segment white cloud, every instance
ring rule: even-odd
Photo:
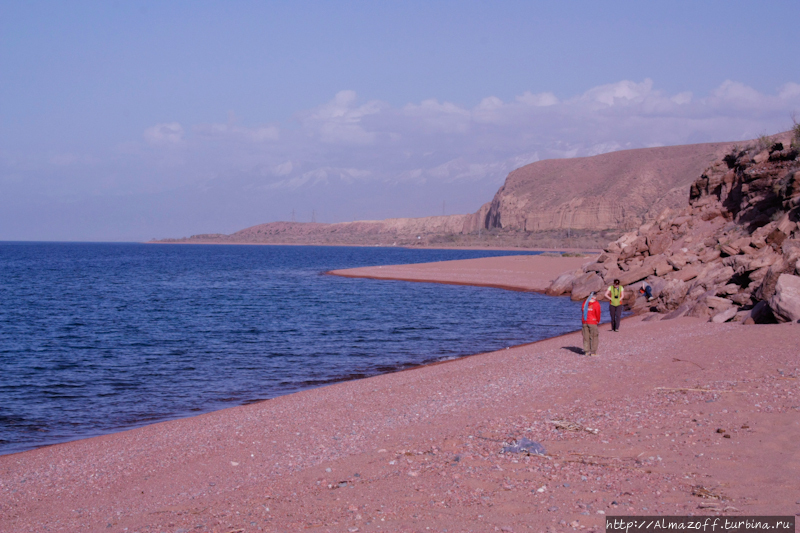
[[[173,145],[181,143],[183,139],[184,131],[183,127],[177,122],[158,124],[146,129],[143,134],[145,141],[153,145]]]
[[[739,82],[735,82],[727,79],[721,86],[712,92],[712,100],[720,104],[732,104],[738,106],[746,105],[749,106],[758,105],[764,102],[766,97],[754,89]]]
[[[354,105],[357,97],[355,92],[347,90],[338,92],[334,99],[313,110],[299,114],[308,133],[319,138],[323,143],[364,145],[375,143],[377,134],[366,130],[360,123],[365,117],[379,113],[384,106],[375,100],[359,106]]]
[[[293,169],[293,165],[291,160],[285,162],[275,166],[272,171],[274,175],[281,176],[287,175],[291,173]]]
[[[329,102],[297,114],[302,129],[282,129],[277,126],[248,127],[232,124],[197,125],[195,139],[183,141],[183,128],[175,123],[158,125],[147,130],[146,138],[156,144],[184,142],[196,156],[198,175],[212,173],[222,179],[252,180],[257,187],[297,190],[316,186],[358,182],[447,184],[456,182],[499,183],[513,168],[544,158],[583,156],[639,147],[752,138],[766,131],[774,132],[791,127],[791,111],[800,108],[800,84],[787,83],[770,96],[735,81],[726,81],[704,98],[685,91],[670,95],[656,89],[653,80],[625,81],[594,87],[573,98],[560,99],[551,93],[524,93],[508,102],[489,95],[472,108],[432,99],[396,108],[379,101],[360,102],[355,91],[340,91]]]
[[[354,91],[340,91],[329,101],[295,115],[300,127],[276,125],[250,126],[236,122],[190,125],[193,135],[186,137],[181,123],[162,123],[144,131],[145,144],[156,146],[180,146],[182,150],[148,150],[133,142],[89,168],[101,183],[100,171],[115,177],[104,191],[178,193],[169,191],[198,191],[216,196],[231,195],[226,205],[236,205],[243,198],[263,206],[269,202],[283,209],[291,201],[309,205],[302,197],[319,197],[315,207],[327,209],[326,221],[354,219],[352,204],[375,205],[374,195],[384,195],[393,216],[434,214],[445,198],[450,212],[457,212],[453,196],[464,198],[462,212],[472,211],[488,200],[510,171],[540,159],[595,155],[618,149],[728,140],[739,141],[791,128],[792,111],[800,111],[800,83],[787,83],[768,95],[736,81],[726,81],[705,96],[682,91],[671,95],[659,90],[650,79],[638,82],[627,80],[592,88],[568,99],[546,92],[527,92],[505,101],[490,95],[470,107],[433,98],[397,107],[378,101],[361,101]],[[68,154],[43,160],[53,168],[65,169],[78,161]],[[0,175],[19,173],[19,168],[35,167],[33,162],[10,163],[0,160]],[[273,219],[266,208],[257,215],[265,221]],[[377,207],[370,217],[381,217]]]
[[[609,106],[638,102],[642,102],[646,98],[651,95],[652,91],[653,83],[652,79],[645,79],[641,84],[626,80],[611,84],[596,87],[584,93],[583,98],[584,100],[597,102]]]
[[[464,133],[468,131],[471,115],[469,111],[449,102],[440,103],[434,99],[423,100],[420,104],[407,104],[402,111],[403,117],[411,124],[415,123],[426,132],[447,133]]]
[[[779,88],[778,97],[785,100],[797,99],[800,95],[800,84],[791,82],[785,84]]]
[[[677,94],[670,98],[671,101],[679,105],[689,104],[692,100],[693,96],[692,92],[682,92]]]

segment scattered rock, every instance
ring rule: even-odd
[[[718,313],[712,317],[711,321],[715,323],[723,323],[728,321],[734,318],[738,311],[738,307],[732,306],[727,309]]]
[[[775,317],[779,322],[796,322],[800,321],[800,277],[793,275],[784,274],[780,275],[776,284],[774,293],[769,301],[769,306],[772,310]]]

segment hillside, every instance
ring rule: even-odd
[[[729,151],[734,143],[712,143],[618,151],[590,157],[538,161],[513,171],[488,206],[483,206],[486,212],[485,227],[513,229],[531,232],[564,229],[582,230],[633,229],[645,220],[654,218],[665,208],[677,208],[685,205],[689,185],[703,169]]]
[[[334,224],[279,222],[256,225],[231,234],[205,234],[177,239],[166,239],[158,242],[191,243],[290,244],[436,246],[600,247],[623,232],[654,218],[665,208],[676,208],[686,204],[690,184],[708,165],[730,151],[735,143],[710,143],[690,145],[627,150],[588,157],[539,161],[512,171],[493,199],[474,214],[348,222]]]

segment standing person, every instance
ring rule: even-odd
[[[599,342],[599,336],[598,325],[601,319],[601,307],[595,296],[593,291],[582,305],[582,329],[584,353],[589,356],[596,356]]]
[[[621,285],[619,279],[613,279],[613,285],[609,286],[604,296],[609,300],[609,309],[611,320],[612,331],[618,331],[622,315],[622,301],[624,297],[624,289]]]

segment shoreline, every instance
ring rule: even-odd
[[[261,402],[0,457],[0,531],[49,529],[53,531],[104,530],[291,531],[314,527],[321,531],[529,530],[603,530],[605,514],[791,515],[800,512],[793,496],[800,470],[792,451],[800,437],[797,347],[800,343],[800,329],[792,325],[749,326],[704,323],[692,318],[649,322],[631,316],[614,335],[601,326],[600,358],[581,357],[579,332],[505,349],[303,391]],[[522,436],[544,444],[548,457],[501,454],[502,445]],[[559,430],[549,421],[563,419],[600,432]],[[509,286],[519,286],[519,272],[489,272],[487,278],[506,275]]]
[[[559,252],[591,254],[598,254],[603,252],[598,248],[577,248],[573,247],[553,248],[536,247],[532,248],[516,247],[467,246],[445,246],[425,245],[403,246],[372,244],[343,244],[321,243],[272,243],[250,242],[166,242],[162,240],[141,241],[137,244],[152,244],[207,245],[286,246],[345,247],[403,249],[416,250],[460,250],[522,252]]]

